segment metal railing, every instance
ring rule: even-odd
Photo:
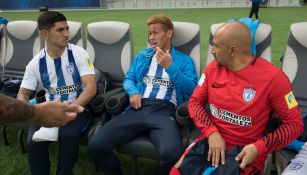
[[[101,8],[112,9],[135,9],[139,8],[143,9],[158,8],[201,8],[224,7],[249,7],[251,4],[250,0],[100,0],[100,6]],[[301,2],[299,1],[301,0],[264,0],[263,5],[268,6],[299,6]]]

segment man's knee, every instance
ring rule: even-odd
[[[111,152],[113,148],[111,147],[107,147],[108,143],[104,142],[101,138],[97,137],[92,139],[91,139],[89,143],[88,144],[87,148],[88,150],[89,156],[92,160],[96,158],[96,157],[100,157],[107,153]]]
[[[164,149],[160,150],[160,155],[162,160],[164,160],[168,162],[176,163],[181,155],[183,151],[181,146],[175,146],[171,147],[168,147]]]

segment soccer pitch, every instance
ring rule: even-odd
[[[239,18],[248,16],[250,8],[205,8],[203,9],[153,9],[131,10],[73,10],[61,11],[69,20],[82,22],[85,30],[87,24],[92,22],[105,21],[117,21],[126,22],[131,25],[133,40],[134,53],[136,53],[141,49],[146,47],[147,41],[147,30],[146,21],[149,16],[163,13],[168,16],[174,21],[182,21],[196,23],[200,24],[201,34],[202,70],[204,69],[205,61],[207,56],[207,52],[210,28],[211,24],[224,22],[231,18]],[[269,24],[272,28],[272,61],[276,66],[280,67],[280,57],[284,52],[286,47],[290,25],[294,23],[307,21],[307,6],[301,7],[290,7],[268,8],[260,8],[259,15],[261,19],[261,23]],[[9,128],[9,137],[10,145],[6,146],[0,145],[0,164],[1,174],[6,175],[26,175],[30,174],[26,154],[21,154],[15,138],[17,133],[15,128]],[[80,152],[79,159],[75,167],[74,171],[76,175],[82,175],[93,174],[93,165],[89,162],[86,148],[80,145]],[[4,17],[10,21],[21,20],[36,20],[40,13],[39,10],[27,12],[0,12],[0,16]],[[155,175],[155,166],[157,162],[152,160],[142,159],[138,163],[138,174],[145,175]],[[55,174],[57,159],[57,144],[53,144],[50,150],[50,157],[52,165],[51,170],[51,174]],[[130,174],[131,167],[130,166],[131,161],[129,157],[124,155],[120,155],[122,167],[126,174]]]

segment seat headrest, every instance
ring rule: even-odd
[[[23,20],[19,21],[17,21],[9,22],[7,25],[7,29],[8,33],[17,38],[21,40],[25,40],[30,38],[33,34],[33,33],[37,31],[37,22],[33,21]]]
[[[293,35],[297,41],[305,47],[307,48],[307,39],[306,35],[307,29],[307,22],[303,22],[299,23],[296,23],[291,25],[290,29]]]
[[[81,28],[82,24],[79,22],[71,21],[67,21],[67,23],[69,27],[69,35],[70,39],[74,38],[75,36]]]
[[[186,22],[173,22],[174,26],[174,34],[172,42],[175,47],[178,46],[184,45],[184,44],[189,42],[190,41],[197,35],[200,30],[200,26],[197,24]]]
[[[88,28],[88,33],[97,40],[103,43],[108,44],[116,43],[117,42],[128,32],[129,28],[129,24],[127,23],[112,21],[105,21],[101,22],[98,22],[89,24],[87,28]],[[106,32],[101,32],[104,31]]]

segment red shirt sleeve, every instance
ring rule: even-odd
[[[269,88],[270,94],[268,99],[270,104],[274,110],[277,114],[280,120],[280,124],[276,130],[264,136],[260,139],[254,143],[257,148],[260,155],[264,153],[269,153],[282,148],[298,137],[303,131],[303,123],[300,110],[291,89],[290,83],[288,79],[285,74],[280,70],[273,78]]]
[[[198,128],[200,129],[202,134],[203,134],[207,137],[212,133],[216,131],[218,131],[211,120],[210,116],[207,114],[206,110],[206,106],[208,102],[208,82],[206,78],[206,70],[202,75],[189,101],[188,108],[191,117]]]

